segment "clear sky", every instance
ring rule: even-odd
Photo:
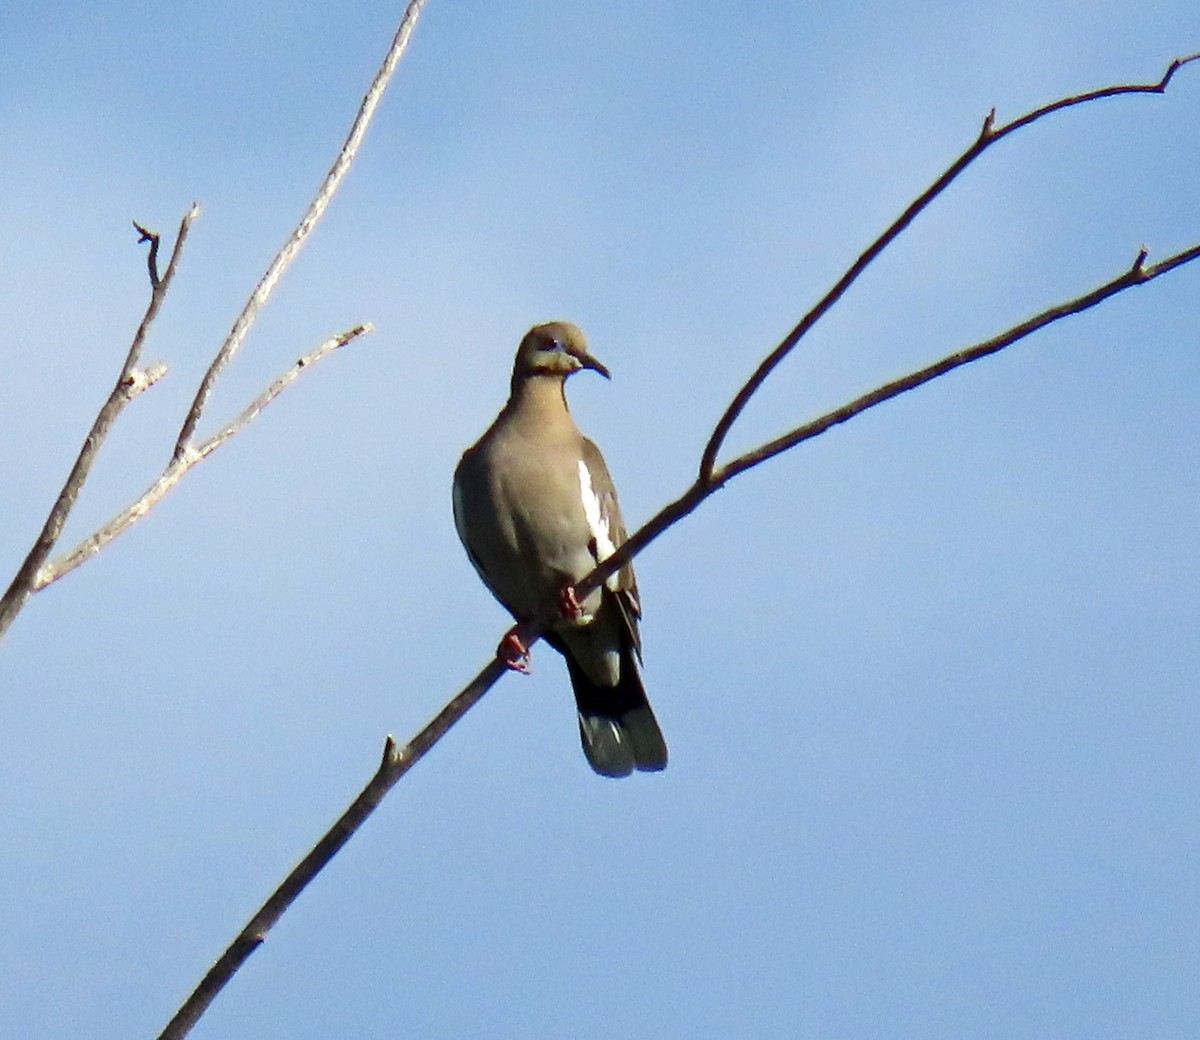
[[[407,779],[275,931],[195,1031],[196,1038],[930,1038],[1194,1038],[1200,1017],[1200,639],[1200,268],[1180,270],[834,431],[730,487],[640,557],[647,686],[672,750],[667,773],[611,783],[586,768],[562,661],[539,647],[533,678],[507,677]],[[1194,1],[922,3],[430,3],[358,164],[213,399],[207,429],[232,415],[295,357],[335,331],[368,319],[378,331],[311,372],[117,545],[28,604],[0,651],[0,1034],[6,1038],[154,1036],[245,920],[373,772],[386,733],[406,739],[487,659],[507,624],[457,545],[448,499],[452,466],[503,403],[513,350],[526,327],[553,317],[578,321],[615,378],[572,381],[574,414],[605,451],[632,526],[685,487],[709,428],[740,381],[869,240],[973,138],[991,106],[1002,120],[1064,94],[1159,77],[1172,57],[1200,50],[1200,10]],[[65,536],[71,544],[133,499],[158,473],[199,374],[326,170],[394,29],[403,4],[10,2],[0,12],[0,570],[15,571],[110,384],[148,295],[131,219],[169,233],[193,199],[204,207],[147,354],[172,372],[122,416]],[[1159,257],[1200,241],[1200,68],[1189,68],[1166,96],[1122,99],[1061,115],[1003,143],[960,180],[858,284],[771,384],[732,439],[742,447],[1117,274],[1144,243]]]

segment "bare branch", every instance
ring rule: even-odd
[[[1186,65],[1200,59],[1200,52],[1173,60],[1160,80],[1152,84],[1119,85],[1061,99],[1037,109],[1004,125],[990,134],[991,140],[995,140],[1024,127],[1056,111],[1093,101],[1128,94],[1163,94],[1177,71]]]
[[[876,257],[910,225],[912,221],[958,177],[970,164],[992,145],[1008,135],[1052,113],[1088,102],[1125,94],[1162,94],[1177,71],[1185,65],[1200,59],[1200,53],[1173,60],[1162,78],[1154,84],[1120,85],[1062,99],[1034,110],[1000,127],[995,127],[995,109],[989,113],[976,140],[864,251],[839,280],[802,319],[799,323],[763,361],[735,396],[717,423],[702,455],[699,471],[701,481],[707,481],[713,474],[719,453],[730,430],[756,391],[784,358],[789,355],[803,337],[844,294]]]
[[[173,451],[173,460],[182,459],[191,449],[192,440],[216,379],[237,352],[256,319],[257,315],[323,215],[354,160],[376,109],[396,68],[406,49],[425,0],[410,0],[390,47],[361,104],[353,124],[337,158],[304,216],[274,259],[246,303],[202,380],[194,400],[184,420]]]
[[[364,323],[329,339],[316,348],[300,358],[285,372],[280,376],[232,422],[201,444],[195,453],[198,459],[206,457],[249,424],[281,393],[298,378],[302,371],[313,366],[330,354],[355,339],[373,331],[373,324]]]
[[[131,527],[161,501],[188,471],[252,422],[265,408],[305,370],[311,367],[337,349],[372,330],[370,325],[360,325],[327,340],[298,360],[232,422],[183,458],[173,458],[155,481],[140,498],[66,554],[40,568],[36,573],[30,592],[39,591],[78,567]],[[154,368],[143,377],[149,379],[156,372]]]
[[[385,796],[409,770],[498,680],[507,669],[494,658],[408,745],[398,751],[391,736],[387,737],[380,766],[368,784],[311,851],[293,870],[241,932],[160,1034],[158,1040],[179,1040],[188,1033],[215,998],[249,957],[265,940],[267,934],[306,887],[332,859],[380,804]]]
[[[38,573],[56,545],[68,517],[89,474],[98,452],[116,419],[127,404],[165,374],[165,367],[153,366],[149,371],[141,372],[137,367],[145,339],[173,279],[191,224],[198,215],[198,207],[194,205],[181,221],[166,273],[161,279],[157,276],[156,261],[151,261],[151,297],[112,390],[98,412],[67,478],[50,511],[39,535],[0,602],[0,639],[35,590]],[[151,241],[151,254],[156,254],[159,239],[139,227],[142,241]]]

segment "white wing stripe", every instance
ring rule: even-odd
[[[585,460],[579,459],[578,466],[582,504],[590,532],[595,541],[598,560],[602,561],[615,553],[615,546],[611,538],[609,524],[604,512],[599,496],[594,492],[590,471]],[[619,586],[617,575],[613,575],[607,583],[610,588],[615,589]]]

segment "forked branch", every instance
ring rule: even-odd
[[[139,226],[140,240],[151,242],[148,261],[152,288],[151,297],[110,394],[98,412],[67,478],[52,507],[37,538],[0,602],[0,640],[35,589],[39,572],[56,545],[68,517],[91,470],[99,450],[116,420],[127,404],[166,373],[165,365],[157,364],[145,371],[137,368],[148,332],[157,315],[176,272],[179,260],[192,223],[198,214],[198,207],[193,205],[181,221],[166,273],[160,279],[157,268],[159,238]]]
[[[149,243],[147,261],[152,297],[111,394],[99,412],[67,480],[36,541],[0,602],[0,639],[32,594],[84,563],[150,511],[187,472],[250,423],[299,373],[371,329],[365,323],[331,338],[300,359],[246,408],[237,419],[197,446],[193,440],[216,380],[245,340],[259,312],[325,212],[356,157],[375,112],[408,43],[425,0],[410,0],[387,54],[362,101],[351,128],[334,163],[308,209],[253,291],[205,374],[185,416],[167,466],[143,496],[61,558],[48,562],[104,438],[124,406],[165,374],[165,366],[157,365],[143,372],[136,367],[148,331],[173,280],[186,234],[199,209],[195,205],[183,219],[165,275],[160,276],[158,268],[159,236],[134,222],[142,243]]]
[[[1200,59],[1198,53],[1173,60],[1159,81],[1147,84],[1117,85],[1061,99],[1036,109],[1001,126],[995,126],[995,109],[989,112],[975,141],[920,195],[900,215],[856,260],[830,290],[825,294],[762,362],[735,396],[717,424],[702,454],[699,470],[700,481],[708,481],[713,475],[719,453],[730,431],[751,398],[779,363],[793,351],[803,337],[845,293],[865,270],[910,224],[933,201],[972,163],[990,147],[1005,137],[1053,113],[1093,101],[1129,94],[1163,94],[1179,68]]]
[[[371,331],[371,325],[359,325],[327,340],[295,362],[261,394],[234,420],[182,458],[172,458],[164,470],[137,500],[65,554],[42,567],[35,575],[32,591],[39,591],[84,563],[143,517],[166,496],[188,471],[248,425],[285,389],[306,369],[314,365],[338,348]]]

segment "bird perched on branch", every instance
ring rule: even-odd
[[[515,358],[509,400],[481,439],[465,452],[455,472],[453,486],[454,518],[459,537],[482,580],[518,623],[549,614],[555,619],[543,638],[565,658],[575,694],[583,751],[598,774],[620,778],[636,770],[655,771],[667,766],[667,747],[645,694],[640,674],[639,599],[632,565],[628,562],[602,586],[578,602],[573,586],[627,538],[611,477],[599,450],[577,428],[566,403],[565,380],[585,368],[609,378],[609,371],[589,353],[585,334],[574,324],[557,321],[533,327],[521,341]],[[514,626],[496,651],[506,665],[527,672],[528,652]]]

